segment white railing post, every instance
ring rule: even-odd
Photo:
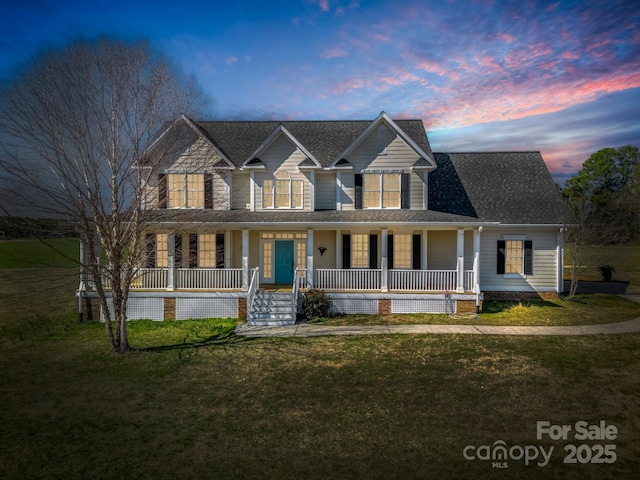
[[[381,262],[381,282],[380,287],[382,292],[388,292],[388,281],[387,277],[388,273],[388,230],[385,228],[382,229]]]
[[[292,289],[292,314],[295,321],[297,310],[298,285],[298,281],[299,271],[297,267],[296,267],[294,271],[294,277]]]
[[[456,289],[458,293],[464,292],[464,229],[458,229],[457,232],[457,282]]]
[[[480,278],[480,235],[482,231],[483,226],[479,226],[477,230],[474,230],[474,238],[473,236],[474,244],[474,252],[473,275],[473,290],[476,294],[480,292],[479,282]]]
[[[172,291],[175,289],[175,267],[176,269],[175,260],[175,232],[170,232],[167,237],[167,248],[168,252],[167,265],[167,290]]]
[[[243,229],[242,232],[242,290],[248,290],[249,286],[249,229]]]
[[[307,232],[306,258],[306,276],[307,288],[312,289],[313,287],[313,268],[314,270],[313,260],[314,250],[313,252],[314,242],[314,233],[313,229],[308,229]],[[296,278],[296,284],[297,282],[297,275]]]

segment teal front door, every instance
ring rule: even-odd
[[[293,281],[294,243],[291,239],[286,241],[275,241],[275,284],[291,284]]]

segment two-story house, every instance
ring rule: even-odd
[[[194,121],[182,115],[156,139],[158,145],[171,141],[170,153],[149,166],[146,205],[155,211],[146,235],[147,250],[130,296],[128,318],[176,318],[243,317],[256,324],[289,323],[296,319],[292,311],[301,291],[312,288],[325,290],[332,297],[335,311],[347,313],[389,313],[477,311],[483,298],[511,298],[555,296],[563,289],[563,228],[568,222],[568,212],[539,152],[433,153],[421,120],[393,120],[383,113],[372,121]]]

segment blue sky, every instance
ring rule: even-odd
[[[61,45],[81,35],[89,38],[104,35],[128,39],[147,38],[177,63],[186,73],[192,73],[213,100],[208,119],[372,119],[382,110],[394,118],[422,118],[435,151],[540,150],[558,182],[576,172],[591,153],[606,146],[640,145],[640,6],[637,1],[530,1],[526,0],[430,1],[303,0],[295,1],[121,1],[35,0],[4,5],[0,23],[0,81],[6,81],[41,48]]]

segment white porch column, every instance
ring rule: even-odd
[[[342,210],[342,176],[340,171],[336,171],[336,210],[338,211]]]
[[[428,230],[424,228],[422,235],[422,241],[421,264],[421,269],[423,270],[427,270],[428,268]]]
[[[306,276],[307,286],[308,290],[313,288],[313,274],[314,270],[313,261],[314,250],[313,252],[314,242],[314,233],[313,229],[307,229],[307,239],[306,260],[306,264],[307,272]]]
[[[564,271],[564,230],[562,227],[557,234],[557,293],[562,293],[564,290],[564,277],[563,279]]]
[[[384,228],[382,230],[381,260],[381,292],[388,292],[388,278],[387,280],[388,272],[388,229]]]
[[[464,229],[458,229],[457,232],[457,292],[461,293],[464,292]]]
[[[88,262],[86,249],[87,249],[86,243],[82,240],[82,236],[80,242],[79,248],[80,247],[79,257],[80,265],[80,281],[79,285],[78,290],[83,291],[87,290],[87,276],[88,268],[87,266]]]
[[[249,286],[249,229],[243,229],[242,232],[242,290],[248,290]]]
[[[473,277],[474,279],[474,283],[473,287],[474,289],[474,293],[480,293],[480,288],[479,284],[480,276],[480,238],[483,227],[481,226],[476,230],[474,230],[473,244],[474,250],[474,258],[473,269],[474,273]]]
[[[335,268],[337,269],[341,269],[342,267],[342,235],[341,230],[336,230],[335,252],[336,258],[336,263]]]
[[[176,269],[175,260],[175,232],[168,232],[167,239],[167,248],[168,252],[167,267],[167,290],[172,291],[175,289],[175,267]]]
[[[255,173],[252,169],[250,172],[250,211],[254,211],[256,210],[255,199],[255,192],[256,188],[255,179]]]

